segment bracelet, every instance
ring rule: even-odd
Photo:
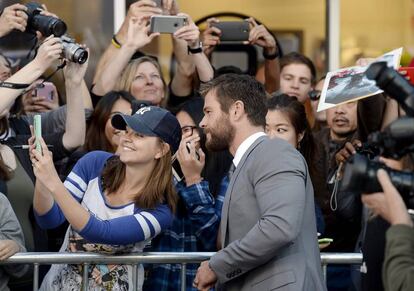
[[[279,57],[280,57],[280,55],[278,49],[275,50],[277,51],[273,54],[267,54],[265,49],[263,49],[263,54],[262,54],[264,58],[264,59],[269,60],[273,60]]]
[[[122,46],[120,42],[117,40],[115,35],[113,35],[111,42],[115,47],[119,49]]]

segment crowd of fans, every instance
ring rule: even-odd
[[[221,29],[211,25],[220,21],[214,18],[208,20],[209,27],[201,33],[189,15],[181,12],[175,0],[165,1],[161,8],[150,0],[141,0],[132,4],[119,31],[115,35],[98,63],[91,86],[87,86],[84,78],[89,62],[81,64],[67,60],[64,69],[66,103],[61,105],[55,86],[51,98],[38,94],[37,85],[44,83],[46,70],[62,60],[63,46],[59,37],[37,34],[39,44],[34,59],[14,73],[6,56],[0,54],[0,79],[3,84],[25,84],[29,86],[0,87],[0,261],[20,252],[35,251],[95,252],[113,255],[147,251],[194,252],[215,252],[224,247],[220,226],[223,205],[233,170],[231,150],[220,144],[205,144],[215,133],[203,130],[203,117],[211,114],[204,104],[205,93],[200,88],[229,73],[234,79],[243,74],[238,67],[214,68],[209,58],[220,42]],[[361,197],[359,193],[333,193],[335,182],[343,165],[362,147],[370,133],[382,129],[402,114],[398,104],[383,94],[337,106],[322,112],[316,112],[325,77],[318,80],[314,65],[308,57],[296,52],[283,55],[276,37],[250,17],[250,33],[245,45],[262,47],[264,60],[264,77],[261,81],[267,93],[266,115],[254,108],[252,115],[266,120],[263,130],[270,138],[284,139],[305,158],[313,189],[313,197],[315,216],[315,242],[319,237],[332,239],[331,243],[318,245],[323,252],[363,252],[363,266],[336,265],[328,267],[327,290],[413,290],[414,244],[403,240],[414,240],[413,224],[397,191],[392,185],[386,173],[379,171],[377,176],[385,192]],[[80,290],[84,283],[93,290],[179,290],[181,282],[181,264],[149,264],[139,267],[138,278],[141,285],[132,287],[132,268],[124,265],[90,265],[89,282],[83,282],[81,265],[54,265],[41,271],[41,290]],[[142,49],[158,37],[160,33],[149,33],[149,17],[162,14],[184,16],[188,23],[171,35],[176,66],[170,82],[165,81],[157,56],[143,54]],[[0,265],[0,290],[27,290],[31,285],[31,269],[24,265]],[[16,4],[5,8],[0,16],[0,38],[15,30],[25,32],[28,20],[26,5]],[[186,270],[187,290],[197,290],[197,264],[188,264]],[[33,133],[34,114],[41,114],[43,138],[35,140]],[[412,169],[411,162],[380,159],[388,166],[395,169]],[[392,246],[400,244],[400,250],[407,252],[405,267],[397,266],[394,259],[401,255]],[[360,59],[357,64],[368,64],[371,59]],[[40,14],[56,16],[44,9]],[[228,104],[220,107],[228,115]],[[41,151],[36,151],[36,143],[40,143]],[[303,211],[298,203],[297,212]]]

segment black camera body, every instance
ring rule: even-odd
[[[53,34],[54,36],[59,37],[66,33],[67,27],[65,23],[61,20],[55,17],[39,14],[43,9],[40,3],[30,2],[26,4],[27,9],[26,14],[27,12],[28,18],[26,32],[35,34],[37,30],[45,37],[49,36]]]
[[[385,62],[378,62],[370,65],[366,72],[368,79],[375,80],[377,85],[398,102],[407,113],[409,117],[403,117],[393,122],[381,132],[374,132],[368,138],[368,142],[364,144],[362,148],[358,149],[356,154],[346,163],[340,186],[341,191],[370,194],[368,193],[382,192],[382,188],[377,179],[377,172],[380,168],[386,170],[393,184],[400,193],[404,201],[409,208],[414,208],[414,173],[405,171],[397,171],[387,167],[382,163],[376,161],[375,156],[381,156],[395,159],[399,159],[405,155],[414,152],[414,116],[414,88],[406,79],[393,69],[388,67]]]
[[[72,62],[82,64],[86,62],[88,58],[88,51],[75,42],[74,39],[73,39],[66,35],[62,35],[61,38],[63,46],[63,57]]]
[[[380,168],[386,170],[393,184],[400,193],[407,206],[414,209],[414,177],[413,173],[405,171],[398,171],[390,169],[380,162],[371,160],[366,156],[359,154],[355,154],[347,163],[343,174],[340,187],[341,191],[370,194],[371,193],[382,192],[381,186],[377,179],[377,172]]]

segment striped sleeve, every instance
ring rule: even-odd
[[[87,188],[89,181],[99,176],[104,166],[107,159],[112,156],[112,154],[100,151],[95,151],[87,154],[78,161],[66,179],[64,185],[67,189],[77,201],[81,201]]]
[[[93,243],[98,243],[118,245],[123,245],[135,243],[149,239],[157,235],[166,228],[170,226],[173,219],[173,215],[169,207],[163,204],[158,206],[157,209],[141,211],[135,214],[108,220],[101,220],[95,216],[91,215],[87,225],[78,233],[87,240]]]

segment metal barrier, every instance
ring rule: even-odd
[[[91,264],[110,264],[129,265],[133,266],[133,273],[135,277],[135,284],[137,284],[137,270],[138,264],[144,263],[155,264],[181,264],[181,290],[186,291],[186,264],[191,263],[199,263],[208,259],[215,253],[211,252],[152,252],[137,254],[113,256],[102,255],[94,253],[47,253],[38,252],[34,253],[18,253],[6,260],[0,261],[0,265],[5,264],[34,264],[33,285],[33,290],[37,291],[39,286],[39,265],[62,264],[79,264],[83,265],[83,281],[87,283],[88,277],[88,266]],[[323,276],[326,283],[326,273],[328,264],[362,264],[362,254],[358,253],[321,253],[321,257]],[[87,291],[87,284],[83,284],[83,290]]]

